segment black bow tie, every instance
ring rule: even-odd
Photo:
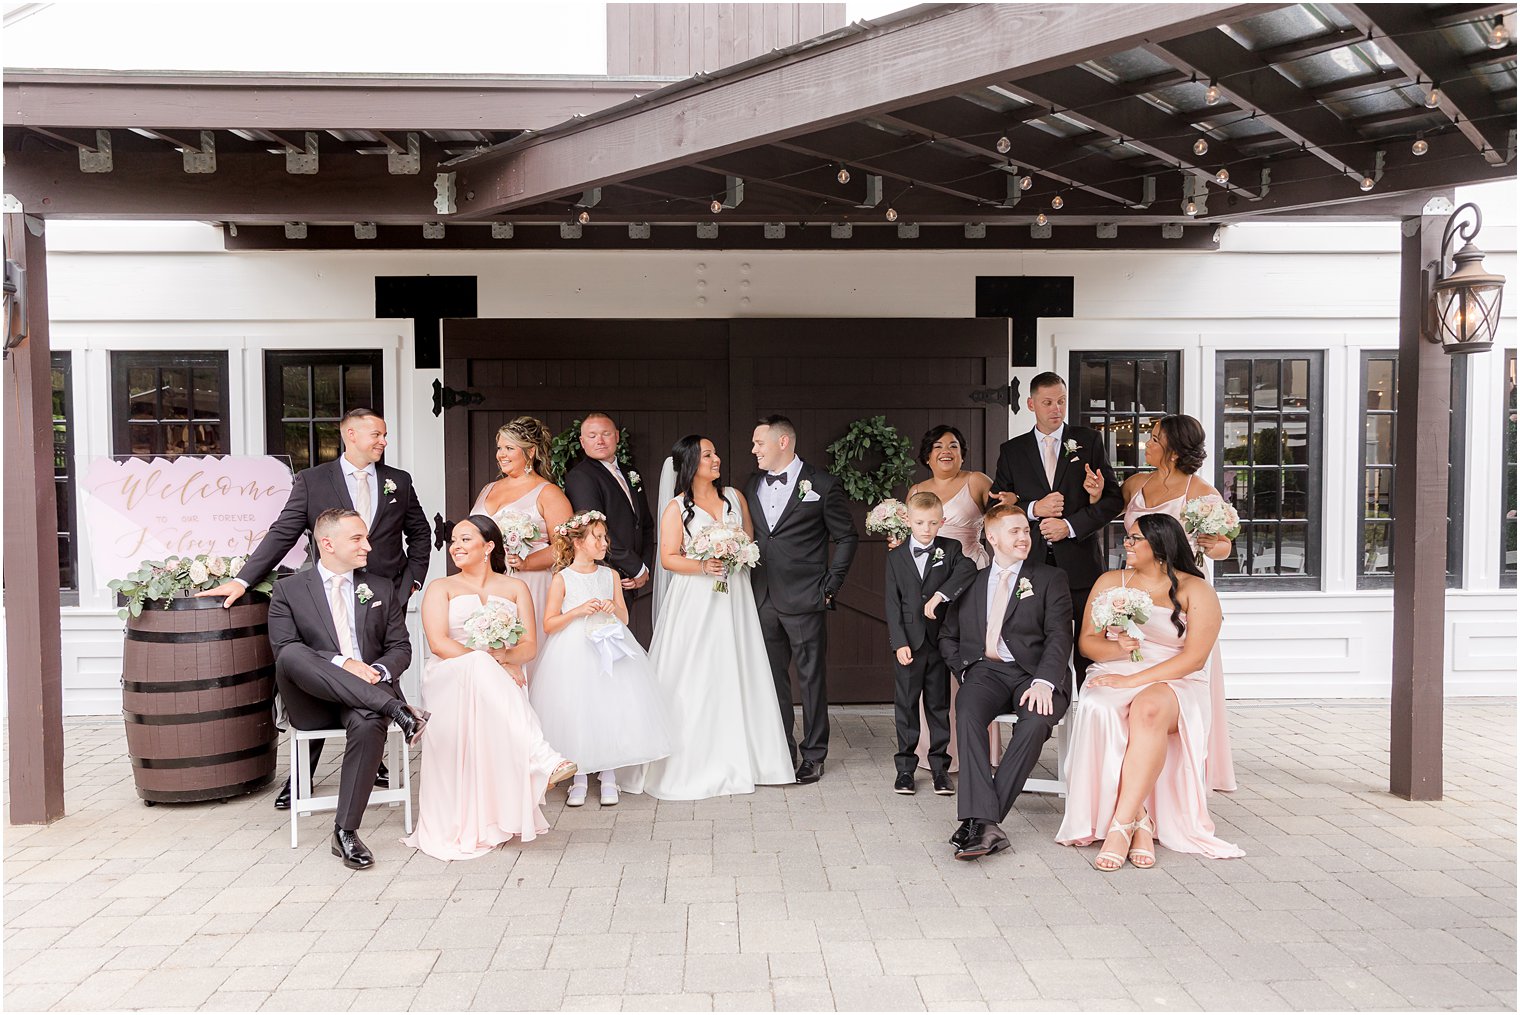
[[[923,556],[929,554],[933,549],[933,545],[928,546],[914,546],[912,552],[915,557]]]
[[[765,481],[767,485],[778,483],[785,485],[788,483],[788,476],[785,472],[781,474],[766,474]]]

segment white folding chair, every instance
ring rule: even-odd
[[[1054,738],[1056,742],[1056,758],[1057,770],[1055,779],[1028,778],[1022,792],[1054,794],[1064,798],[1067,794],[1067,776],[1069,749],[1068,722],[1074,718],[1080,702],[1075,692],[1067,710],[1054,728]],[[1005,713],[994,717],[994,722],[1012,727],[1019,721],[1016,713]]]
[[[310,741],[346,737],[346,729],[301,730],[291,727],[291,805],[290,810],[291,848],[298,847],[298,816],[337,810],[337,794],[315,796],[310,749]],[[410,783],[410,752],[403,733],[393,722],[387,729],[386,762],[389,772],[389,788],[372,790],[367,806],[404,807],[404,829],[409,835],[413,828]]]

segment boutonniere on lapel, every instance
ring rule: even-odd
[[[1072,462],[1078,461],[1078,456],[1082,448],[1074,439],[1067,439],[1064,443],[1064,448],[1067,454],[1071,457],[1068,459]]]
[[[1029,579],[1025,578],[1020,578],[1015,591],[1015,600],[1017,601],[1029,596],[1033,595],[1035,591]]]
[[[641,477],[637,471],[630,470],[624,474],[631,489],[636,489],[640,488],[641,482]]]
[[[805,500],[808,495],[812,493],[813,487],[811,481],[805,479],[800,481],[797,488],[799,500]]]
[[[392,495],[396,493],[397,488],[395,482],[387,477],[382,487],[382,490],[385,495]]]
[[[357,586],[355,591],[357,600],[360,604],[367,604],[374,594],[366,583],[362,583]]]
[[[931,566],[935,566],[943,563],[945,556],[945,552],[943,548],[936,548],[931,557]]]

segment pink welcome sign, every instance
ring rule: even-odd
[[[135,570],[142,561],[203,554],[232,556],[252,554],[289,498],[294,476],[286,463],[273,456],[179,457],[171,459],[95,459],[87,466],[81,485],[83,514],[97,577],[101,584]],[[297,568],[307,557],[304,539],[280,563]]]

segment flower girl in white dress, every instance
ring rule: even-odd
[[[596,510],[575,515],[554,529],[555,572],[547,590],[543,623],[547,640],[536,665],[529,695],[547,739],[576,760],[580,771],[568,790],[567,805],[580,807],[586,801],[588,772],[600,772],[600,804],[610,807],[619,801],[617,770],[631,767],[635,776],[644,764],[668,756],[673,749],[664,707],[649,659],[627,626],[628,613],[616,572],[600,563],[610,545],[604,515]]]

